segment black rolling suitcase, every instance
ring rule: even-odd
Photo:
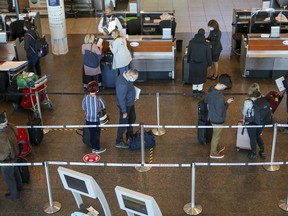
[[[182,80],[183,84],[191,84],[191,82],[189,82],[189,63],[187,63],[187,55],[185,55],[184,57],[183,55],[182,64]]]
[[[114,70],[112,69],[112,65],[110,63],[102,62],[101,64],[102,82],[102,86],[108,88],[115,88],[115,86],[116,80],[119,74],[118,75],[118,70]]]
[[[43,138],[44,134],[43,129],[41,128],[28,128],[28,131],[31,144],[38,145],[40,144]],[[39,117],[34,117],[30,119],[29,120],[27,124],[29,126],[41,126],[41,118]]]
[[[9,85],[9,80],[8,73],[6,72],[0,72],[0,93],[6,93],[7,89]]]
[[[198,126],[211,126],[211,122],[208,119],[208,112],[207,105],[204,100],[205,99],[203,99],[198,102]],[[212,138],[213,130],[212,128],[197,128],[197,136],[200,143],[204,145],[210,143]]]

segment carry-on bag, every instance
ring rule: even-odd
[[[102,86],[108,88],[115,88],[116,80],[119,74],[118,75],[118,70],[114,70],[110,68],[109,64],[107,63],[102,62],[101,64],[102,80]]]
[[[137,149],[141,149],[141,132],[139,129],[131,138],[131,135],[128,139],[128,143],[129,149],[135,150]],[[152,131],[153,130],[145,131],[144,129],[144,145],[146,149],[148,149],[154,147],[155,147],[155,137]]]
[[[43,129],[41,128],[33,128],[33,126],[40,126],[42,125],[40,116],[39,118],[34,116],[33,118],[30,118],[27,124],[28,126],[32,126],[32,128],[28,128],[28,132],[31,144],[38,145],[41,143],[44,135]]]
[[[90,133],[89,128],[85,128],[87,127],[81,129],[77,129],[76,132],[76,133],[81,136],[82,136],[82,142],[86,145],[91,146],[90,139]]]
[[[241,127],[239,127],[238,129],[237,127],[236,144],[236,148],[238,152],[240,149],[244,149],[251,150],[250,141],[249,134],[248,136],[247,128]],[[243,126],[243,121],[238,121],[238,125],[241,126]]]
[[[18,142],[19,150],[19,157],[24,158],[31,152],[32,148],[30,144],[29,136],[27,130],[24,128],[17,128],[17,135],[16,137]]]
[[[19,170],[21,177],[23,183],[29,183],[30,179],[30,175],[29,166],[17,166]],[[20,157],[17,159],[17,163],[28,163],[28,160],[25,158]]]
[[[208,114],[207,103],[205,103],[204,99],[203,99],[198,102],[198,126],[206,126],[211,126],[211,122],[208,119]],[[200,128],[198,127],[197,130],[197,137],[199,142],[204,145],[210,143],[212,138],[213,132],[213,128]]]
[[[0,72],[0,93],[6,93],[6,91],[9,85],[9,80],[8,73],[6,72]]]
[[[281,102],[283,98],[285,91],[284,91],[281,93],[274,91],[270,91],[270,92],[266,94],[265,98],[269,101],[271,109],[272,109],[272,113],[274,113],[277,109]]]

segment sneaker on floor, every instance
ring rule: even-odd
[[[224,158],[224,154],[221,152],[215,152],[217,153],[210,154],[210,158],[219,159]]]
[[[119,142],[121,143],[116,143],[115,147],[118,148],[128,148],[128,144],[127,146],[124,142]]]
[[[259,153],[260,158],[262,159],[266,159],[266,152],[264,150],[260,150]]]
[[[224,151],[225,150],[225,146],[218,145],[217,149],[218,153],[220,153]]]
[[[248,154],[248,158],[251,160],[257,160],[258,158],[256,154],[256,153],[251,152],[251,153]]]
[[[99,154],[104,152],[107,150],[105,148],[101,148],[97,150],[93,149],[92,152],[93,153]]]

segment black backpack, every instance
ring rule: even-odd
[[[37,35],[37,31],[36,33],[37,37],[36,38],[31,35],[30,33],[25,33],[30,36],[34,41],[33,47],[31,47],[31,48],[35,54],[36,54],[40,57],[42,57],[46,56],[49,52],[49,45],[46,40],[44,35],[43,37],[39,37],[38,33]]]
[[[264,97],[260,97],[262,98],[259,98],[254,101],[251,100],[253,104],[253,105],[252,109],[254,110],[254,114],[253,116],[250,114],[246,114],[245,118],[245,122],[248,123],[252,123],[258,125],[262,125],[271,124],[272,122],[272,112],[271,110],[269,101]]]

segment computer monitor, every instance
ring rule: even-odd
[[[162,214],[158,205],[154,199],[153,197],[125,188],[116,185],[115,190],[116,194],[120,208],[121,209],[126,211],[129,216],[137,215],[142,216],[162,216]]]
[[[79,209],[83,203],[81,196],[82,195],[95,199],[98,198],[100,203],[101,203],[105,216],[111,216],[111,214],[109,206],[107,201],[101,189],[97,183],[92,176],[87,175],[73,170],[62,167],[58,167],[58,172],[64,187],[66,189],[71,191],[75,199]]]

